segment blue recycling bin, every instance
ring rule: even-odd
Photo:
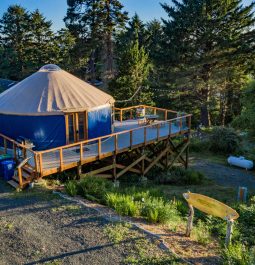
[[[15,167],[15,162],[12,160],[5,160],[0,162],[0,173],[1,177],[2,177],[7,181],[11,180],[14,175]]]

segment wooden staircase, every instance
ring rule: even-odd
[[[7,182],[9,184],[16,189],[22,189],[29,185],[33,180],[35,176],[35,172],[33,168],[27,164],[28,159],[23,160],[18,166],[12,179]]]

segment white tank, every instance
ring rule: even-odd
[[[229,164],[235,166],[242,167],[240,168],[245,168],[246,170],[254,168],[253,167],[253,161],[245,159],[245,157],[239,156],[241,157],[230,156],[227,161],[228,161]]]

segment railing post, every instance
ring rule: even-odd
[[[98,156],[100,160],[101,154],[101,138],[99,138],[98,141]]]
[[[4,153],[7,154],[7,141],[4,137]]]
[[[132,150],[133,140],[133,131],[131,129],[130,134],[130,147]]]
[[[160,131],[159,122],[157,125],[157,141],[159,141],[160,133],[159,129]]]
[[[120,111],[120,122],[122,123],[123,118],[122,117],[123,113],[122,112],[122,108]]]
[[[169,124],[169,134],[171,137],[172,129],[172,123],[170,119]]]
[[[62,173],[63,167],[63,149],[61,148],[59,149],[60,155],[60,170]]]
[[[18,167],[18,173],[19,185],[21,189],[23,187],[23,183],[22,172],[21,167]]]
[[[83,156],[83,143],[81,143],[80,146],[80,164],[82,164]]]
[[[43,164],[42,155],[40,152],[39,156],[40,166],[40,175],[42,178],[43,174]]]
[[[16,161],[17,157],[16,150],[16,145],[13,141],[13,150],[14,158]]]
[[[118,138],[116,134],[115,133],[114,140],[114,151],[116,155],[118,152]]]
[[[146,145],[147,131],[147,127],[145,125],[144,130],[144,145]]]
[[[182,130],[182,117],[183,116],[179,117],[180,121],[179,125],[180,123],[180,134]]]
[[[165,118],[164,116],[166,122],[167,119],[168,113],[168,112],[169,111],[165,110]]]
[[[36,177],[39,177],[37,176],[38,172],[38,166],[37,155],[38,154],[34,153],[34,161],[35,169]]]
[[[133,119],[132,108],[130,111],[130,119]]]
[[[158,114],[157,113],[157,111],[155,107],[154,109],[154,115]]]

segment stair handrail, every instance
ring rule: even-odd
[[[28,163],[28,161],[33,157],[31,156],[27,158],[26,158],[19,163],[17,167],[18,171],[19,186],[22,188],[23,184],[22,172],[21,168]]]

